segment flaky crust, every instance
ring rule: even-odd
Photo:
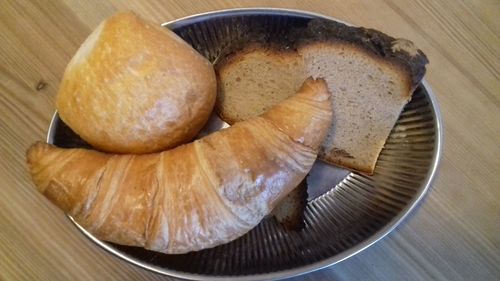
[[[216,246],[238,238],[257,225],[287,193],[297,186],[310,170],[316,158],[318,147],[331,121],[332,115],[329,97],[324,81],[309,79],[298,93],[262,116],[236,124],[229,128],[209,135],[201,139],[165,152],[140,155],[113,155],[85,149],[62,149],[40,142],[33,145],[27,153],[28,166],[37,189],[61,209],[73,216],[76,221],[100,239],[126,245],[138,246],[165,253],[183,253]]]
[[[131,12],[117,14],[104,22],[94,31],[80,48],[67,67],[57,96],[56,105],[61,119],[86,141],[99,150],[117,153],[149,153],[171,148],[191,140],[207,121],[214,105],[216,93],[216,80],[212,65],[189,45],[168,29],[144,21]]]

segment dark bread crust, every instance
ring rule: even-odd
[[[324,42],[342,42],[349,43],[362,48],[369,53],[386,60],[404,69],[411,79],[411,90],[415,89],[425,74],[426,70],[425,66],[429,61],[425,54],[419,49],[417,49],[411,41],[404,39],[397,39],[381,32],[373,29],[349,26],[338,22],[322,19],[313,19],[308,24],[307,28],[296,30],[292,30],[289,38],[298,38],[294,44],[295,48],[311,43]]]

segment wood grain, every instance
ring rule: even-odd
[[[395,36],[411,39],[427,54],[431,62],[426,76],[440,103],[444,121],[444,152],[441,167],[431,190],[417,211],[385,239],[359,254],[335,266],[293,279],[298,280],[496,280],[500,277],[500,23],[500,2],[495,0],[451,0],[311,1],[234,1],[226,0],[204,1],[90,1],[58,0],[22,1],[0,0],[0,181],[2,195],[0,199],[0,280],[173,280],[130,265],[100,250],[81,235],[62,213],[34,191],[25,168],[25,150],[33,142],[44,138],[54,107],[54,99],[61,76],[67,63],[80,44],[98,23],[118,10],[130,9],[158,23],[197,13],[221,9],[245,7],[280,7],[306,10],[336,17],[355,24],[375,28]]]

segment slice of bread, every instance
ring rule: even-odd
[[[257,46],[253,47],[249,47],[233,56],[228,58],[223,65],[221,65],[218,83],[220,90],[216,98],[216,103],[218,106],[218,112],[221,118],[230,124],[251,118],[266,112],[269,108],[296,93],[306,78],[306,70],[304,66],[302,58],[295,52],[283,52]]]
[[[271,213],[271,215],[275,217],[277,221],[281,224],[288,230],[293,230],[297,231],[302,229],[305,225],[304,220],[304,212],[307,205],[307,199],[308,195],[307,190],[307,182],[305,178],[302,182],[285,197],[281,200]]]
[[[234,51],[216,65],[219,82],[219,90],[216,104],[216,108],[222,119],[231,124],[257,115],[294,93],[306,77],[311,76],[324,78],[333,96],[332,101],[334,120],[319,153],[319,158],[329,163],[368,174],[372,174],[379,154],[404,105],[411,99],[411,95],[425,73],[425,65],[428,61],[424,54],[409,41],[404,39],[396,39],[374,30],[347,26],[336,22],[321,20],[312,20],[306,29],[293,31],[289,38],[297,38],[291,49],[283,50],[268,42],[252,42],[251,46],[242,50]]]

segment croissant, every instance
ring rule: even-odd
[[[70,215],[82,226],[99,239],[125,245],[137,246],[164,253],[176,254],[213,247],[236,239],[255,227],[273,209],[277,202],[301,182],[311,168],[317,156],[317,150],[324,138],[332,119],[330,96],[324,81],[308,78],[297,93],[260,116],[234,125],[229,128],[211,134],[193,142],[164,152],[140,155],[113,155],[85,149],[63,149],[41,142],[33,144],[27,152],[28,167],[37,189],[52,202]]]

